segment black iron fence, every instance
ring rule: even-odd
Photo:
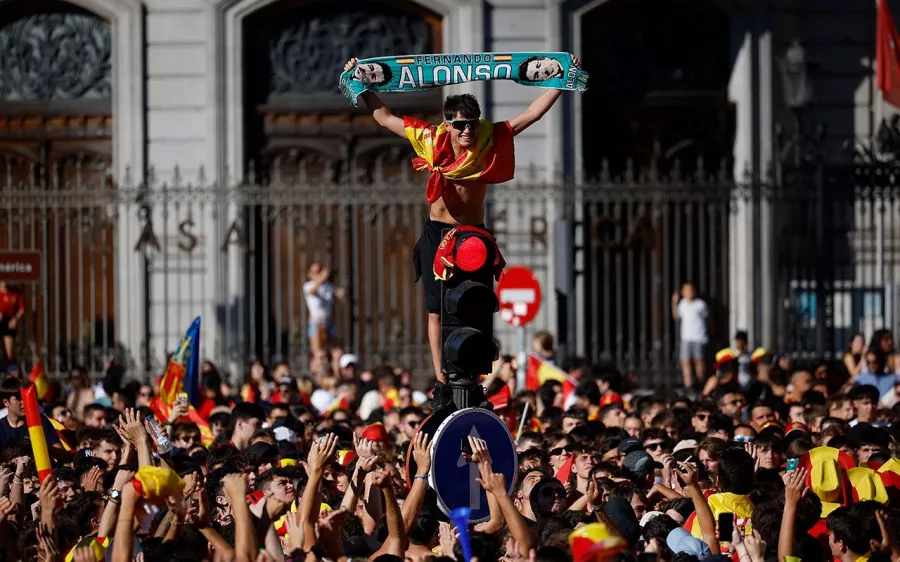
[[[21,358],[41,357],[51,372],[62,372],[79,363],[98,371],[111,355],[124,356],[136,370],[154,373],[197,311],[210,313],[204,318],[203,355],[239,369],[253,359],[289,361],[302,371],[308,363],[307,312],[302,288],[309,265],[316,260],[333,268],[335,284],[347,291],[336,307],[336,329],[345,346],[371,361],[382,358],[426,375],[429,367],[424,302],[413,282],[412,249],[426,217],[422,178],[407,174],[385,175],[383,166],[335,174],[330,163],[301,163],[292,171],[284,167],[267,182],[150,181],[147,185],[117,185],[92,170],[90,178],[69,174],[64,181],[43,181],[58,174],[36,174],[24,179],[0,173],[0,251],[39,251],[45,264],[42,280],[18,284],[29,309],[18,340]],[[556,332],[567,354],[613,358],[649,386],[666,386],[677,380],[678,326],[670,314],[670,296],[685,280],[694,282],[712,312],[712,351],[728,344],[742,309],[754,321],[750,342],[812,359],[840,354],[853,334],[896,325],[900,239],[900,202],[894,163],[815,166],[780,175],[777,182],[733,182],[730,170],[682,174],[675,168],[664,175],[653,170],[584,181],[550,181],[523,173],[514,184],[490,187],[488,218],[508,262],[533,267],[545,288],[545,308],[533,328]],[[123,329],[132,319],[121,311],[140,306],[144,323]],[[515,340],[498,322],[498,332],[505,347]]]

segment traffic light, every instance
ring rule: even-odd
[[[495,242],[486,235],[476,231],[460,231],[456,233],[452,256],[452,272],[442,283],[441,331],[442,353],[442,372],[449,374],[463,375],[472,378],[491,372],[492,365],[498,356],[498,349],[493,338],[493,316],[499,309],[499,303],[493,288],[495,265],[499,257]]]

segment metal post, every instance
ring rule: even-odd
[[[518,342],[517,369],[517,391],[520,392],[526,388],[526,373],[527,351],[527,340],[526,331],[524,326],[516,326],[516,334]]]

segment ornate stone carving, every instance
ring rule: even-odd
[[[42,13],[28,15],[5,25],[0,30],[0,99],[10,101],[37,100],[66,100],[86,98],[96,99],[109,98],[111,94],[111,35],[109,25],[101,19],[92,15],[69,13]]]
[[[338,74],[347,60],[353,56],[364,57],[431,52],[431,28],[427,22],[409,15],[365,12],[346,12],[326,17],[310,17],[282,25],[269,36],[278,37],[270,42],[269,55],[272,72],[270,94],[280,95],[291,94],[337,93]]]

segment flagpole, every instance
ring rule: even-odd
[[[521,435],[525,421],[528,416],[530,406],[530,402],[526,401],[524,406],[522,415],[516,435],[516,442]]]

